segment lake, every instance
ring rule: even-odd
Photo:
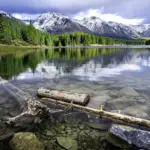
[[[23,50],[11,52],[0,52],[0,75],[3,79],[8,80],[19,88],[35,96],[38,88],[43,87],[52,88],[60,90],[65,90],[73,92],[85,93],[89,93],[91,97],[88,107],[98,108],[102,105],[104,110],[115,112],[119,110],[124,114],[143,118],[150,119],[150,76],[150,49],[146,48],[132,48],[99,48],[89,47],[87,48],[63,48],[55,49]],[[1,101],[9,98],[4,92],[2,88],[0,91],[0,97]],[[12,106],[7,103],[2,103],[6,108],[10,108]],[[11,111],[11,114],[16,112]],[[6,112],[10,113],[10,111]],[[10,114],[8,115],[14,116]]]
[[[30,94],[38,99],[36,95],[38,88],[42,87],[81,93],[88,93],[90,96],[90,101],[87,106],[87,107],[99,109],[103,106],[103,110],[114,112],[119,112],[122,114],[149,119],[150,119],[150,49],[139,47],[109,47],[105,48],[91,47],[63,48],[30,50],[24,49],[14,49],[10,51],[0,48],[0,77],[8,81],[20,89]],[[3,122],[4,118],[13,117],[21,113],[20,105],[17,102],[12,95],[16,93],[11,93],[11,94],[0,85],[0,149],[9,150],[9,144],[10,136],[19,131],[26,131],[35,133],[36,135],[44,145],[47,150],[53,149],[60,150],[61,148],[59,144],[58,144],[60,140],[66,140],[68,146],[68,142],[71,138],[74,142],[74,146],[80,150],[87,149],[97,150],[100,149],[110,150],[111,149],[118,150],[126,148],[127,149],[134,149],[131,145],[124,144],[109,134],[110,127],[114,124],[123,124],[120,122],[100,117],[89,113],[81,112],[74,109],[60,115],[55,115],[55,119],[43,119],[43,121],[35,127],[32,123],[28,125],[28,129],[11,128],[13,127],[8,126]],[[59,108],[63,109],[63,107],[53,104],[47,103],[50,108]]]

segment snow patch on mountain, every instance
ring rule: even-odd
[[[137,33],[138,32],[129,26],[125,25],[123,25],[123,24],[110,21],[108,22],[102,20],[98,17],[94,17],[94,16],[89,18],[85,18],[82,20],[77,20],[77,22],[91,30],[93,32],[100,35],[112,37],[123,38],[128,38],[135,39],[140,37],[141,36]]]
[[[94,16],[88,18],[84,18],[81,20],[76,20],[63,15],[59,13],[52,12],[48,12],[48,13],[41,14],[34,22],[33,20],[33,24],[36,28],[45,32],[54,33],[60,33],[78,31],[92,33],[98,35],[106,36],[116,38],[134,39],[138,39],[145,36],[147,37],[148,35],[150,38],[150,26],[149,24],[141,25],[125,25],[123,24],[110,21],[108,22],[102,20],[101,18]]]
[[[50,11],[49,13],[45,13],[40,15],[36,20],[33,25],[38,29],[40,29],[44,31],[47,31],[47,27],[49,30],[54,30],[52,29],[56,28],[56,23],[59,25],[63,24],[62,23],[62,19],[68,19],[68,17],[61,15],[62,14],[52,12],[52,14]]]
[[[90,30],[78,23],[73,20],[72,21],[69,17],[59,14],[60,13],[48,12],[50,13],[45,13],[40,15],[33,23],[34,27],[41,30],[45,32],[54,33],[59,33],[70,32],[77,31],[88,32],[89,34]]]
[[[77,20],[75,21],[86,27],[92,31],[95,30],[95,32],[98,28],[99,30],[99,28],[102,24],[104,21],[97,17],[94,16],[89,18],[85,18],[82,20]]]
[[[7,16],[7,17],[12,18],[10,17],[12,16],[7,13],[1,10],[0,9],[0,14]]]

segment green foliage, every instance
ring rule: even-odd
[[[9,18],[3,15],[0,15],[0,43],[5,44],[12,44],[19,45],[18,43],[33,45],[37,45],[56,46],[68,46],[82,45],[86,46],[92,44],[111,45],[141,45],[150,44],[150,41],[142,40],[129,40],[115,39],[106,37],[98,36],[86,33],[78,32],[74,32],[63,34],[57,34],[59,35],[54,34],[50,34],[42,32],[34,28],[32,24],[30,22],[30,25],[26,25],[20,21],[19,21],[14,18]]]
[[[150,40],[147,40],[145,44],[148,45],[150,45]]]
[[[68,33],[59,35],[55,35],[54,37],[55,41],[54,40],[54,45],[58,46],[61,43],[62,46],[75,45],[80,45],[87,46],[92,44],[109,45],[145,45],[145,40],[132,40],[118,39],[108,38],[110,37],[96,36],[91,34],[79,32],[71,32],[73,33]]]

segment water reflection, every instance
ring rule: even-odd
[[[21,79],[48,78],[52,79],[61,77],[66,76],[70,76],[75,77],[79,79],[92,80],[98,80],[102,77],[111,77],[124,74],[125,73],[131,73],[135,72],[139,73],[143,72],[148,71],[150,64],[150,53],[148,49],[108,49],[97,49],[93,48],[91,49],[75,48],[69,49],[51,49],[31,51],[27,53],[22,51],[22,52],[5,55],[0,56],[0,74],[3,78],[8,80],[13,79]]]

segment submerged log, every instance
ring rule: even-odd
[[[61,100],[65,102],[70,102],[68,103],[72,102],[76,104],[82,105],[84,106],[89,102],[90,98],[91,97],[87,94],[72,93],[65,91],[60,91],[51,89],[47,89],[41,88],[38,90],[38,96],[42,96],[58,100]]]
[[[74,108],[78,110],[85,111],[83,112],[88,112],[98,115],[102,117],[108,118],[114,120],[120,121],[125,123],[126,124],[130,124],[137,125],[150,128],[150,120],[143,119],[129,116],[120,114],[118,113],[114,113],[105,111],[101,109],[101,110],[91,108],[78,105],[74,104],[73,103],[69,104],[65,102],[52,99],[46,98],[48,99],[44,98],[44,100],[48,101],[46,102],[54,103],[58,105],[68,106],[66,107],[70,108]]]
[[[27,126],[32,123],[36,123],[41,121],[46,115],[50,115],[51,112],[49,108],[47,108],[47,106],[38,101],[30,95],[24,92],[15,86],[8,82],[4,80],[0,79],[0,84],[14,99],[15,100],[19,103],[20,107],[21,114],[18,114],[17,116],[10,118],[5,118],[6,123],[10,125],[16,126],[20,126],[23,127]]]
[[[15,117],[9,118],[7,118],[6,123],[8,123],[10,125],[25,127],[29,125],[32,121],[32,123],[36,123],[43,119],[45,115],[46,116],[51,116],[52,114],[57,112],[58,111],[55,112],[51,110],[45,105],[33,98],[33,97],[22,91],[10,83],[5,81],[0,81],[0,85],[2,85],[5,90],[18,101],[21,107],[22,111],[22,113]],[[134,125],[138,125],[150,128],[150,121],[145,119],[138,118],[120,114],[118,113],[113,113],[102,110],[93,109],[88,107],[82,106],[75,104],[74,105],[72,100],[71,103],[69,103],[62,101],[46,98],[47,99],[43,98],[48,102],[53,103],[65,106],[67,106],[67,109],[74,108],[81,111],[88,112],[104,117],[124,122],[125,124],[129,123]]]

